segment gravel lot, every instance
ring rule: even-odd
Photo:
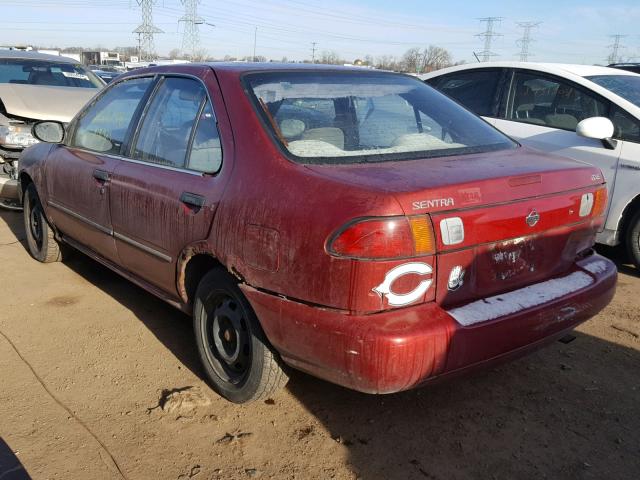
[[[239,407],[222,400],[204,383],[192,339],[190,319],[79,253],[59,264],[43,265],[31,260],[24,247],[21,215],[0,210],[0,275],[4,289],[0,320],[0,478],[69,479],[241,479],[252,478],[303,479],[634,479],[640,479],[640,276],[630,267],[620,264],[619,288],[614,301],[602,314],[579,327],[574,343],[557,343],[526,358],[477,375],[420,390],[389,396],[366,396],[294,372],[288,388],[266,402]]]

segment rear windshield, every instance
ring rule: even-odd
[[[0,83],[22,84],[48,86],[74,87],[91,88],[101,88],[105,83],[97,77],[97,76],[80,65],[70,63],[23,59],[0,59]]]
[[[599,75],[586,77],[593,82],[607,89],[628,101],[640,107],[640,75]]]
[[[245,75],[245,82],[266,124],[294,160],[303,163],[330,163],[343,164],[411,159],[475,153],[512,148],[516,146],[514,142],[459,105],[417,79],[392,73],[350,72],[324,72],[265,72]]]

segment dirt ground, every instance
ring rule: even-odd
[[[0,275],[3,291],[0,319],[0,479],[235,479],[258,478],[291,479],[640,479],[640,275],[621,263],[617,295],[607,310],[578,329],[574,343],[556,343],[526,358],[483,373],[415,391],[388,396],[366,396],[295,372],[287,388],[268,401],[239,407],[219,398],[204,382],[192,339],[190,319],[79,253],[59,264],[43,265],[30,259],[21,240],[24,236],[20,214],[1,211],[0,216]]]

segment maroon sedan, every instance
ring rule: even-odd
[[[21,160],[20,182],[30,253],[43,263],[60,260],[62,243],[76,248],[193,317],[197,347],[212,387],[234,403],[267,397],[287,381],[286,365],[365,393],[390,393],[518,355],[561,336],[602,309],[613,297],[616,281],[616,266],[592,251],[595,233],[602,227],[607,198],[601,172],[593,167],[527,150],[421,81],[404,75],[331,67],[259,64],[212,64],[152,68],[123,75],[93,99],[66,128],[55,122],[39,122],[33,132],[43,142],[28,149]]]

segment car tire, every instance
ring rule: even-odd
[[[23,214],[26,237],[29,252],[33,258],[43,263],[48,263],[60,261],[62,257],[61,250],[59,242],[55,239],[54,232],[46,218],[38,195],[34,184],[32,183],[27,186],[24,197],[23,204]]]
[[[626,243],[627,249],[630,259],[637,269],[640,269],[640,211],[637,211],[628,225],[626,236]]]
[[[224,270],[217,268],[207,273],[199,283],[194,302],[194,328],[198,352],[213,389],[223,397],[235,403],[246,403],[267,398],[286,384],[289,378],[278,354],[269,343],[251,306],[239,288],[236,279]]]

